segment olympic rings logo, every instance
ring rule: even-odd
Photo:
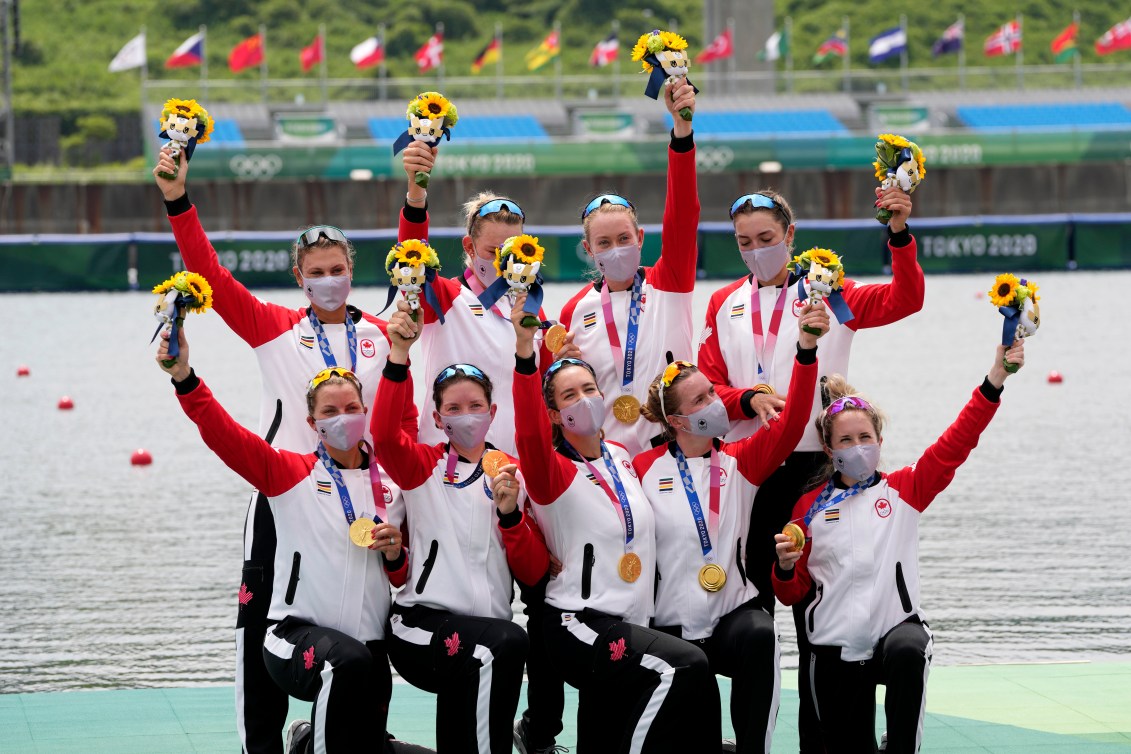
[[[708,173],[718,173],[724,171],[734,160],[735,155],[732,149],[726,146],[701,146],[697,148],[696,157],[697,168]]]
[[[229,159],[229,168],[238,178],[269,179],[279,173],[283,166],[283,161],[281,157],[275,154],[257,155],[239,154]]]

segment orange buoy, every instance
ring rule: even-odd
[[[1053,369],[1048,375],[1047,379],[1048,383],[1053,384],[1059,384],[1063,382],[1063,375],[1059,372]]]
[[[59,399],[57,407],[61,410],[70,410],[74,408],[74,404],[72,399],[68,396],[64,396]]]
[[[26,365],[19,365],[17,368],[17,377],[23,377],[30,376],[30,368]]]
[[[150,453],[146,449],[139,448],[133,452],[130,459],[131,465],[138,466],[146,466],[151,464],[153,459]]]

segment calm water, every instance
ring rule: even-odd
[[[229,683],[234,667],[232,638],[241,554],[241,534],[249,487],[212,456],[179,409],[167,378],[152,360],[152,297],[146,293],[0,296],[0,319],[11,325],[0,340],[0,384],[4,385],[1,506],[4,539],[0,551],[0,692]],[[923,601],[936,636],[936,661],[941,664],[1109,658],[1131,652],[1131,518],[1126,513],[1130,495],[1115,485],[1131,446],[1131,421],[1124,397],[1131,361],[1119,320],[1096,316],[1104,294],[1131,286],[1131,272],[1041,275],[1043,328],[1030,343],[1027,368],[1008,382],[1003,405],[980,446],[922,520]],[[888,412],[884,468],[910,463],[952,420],[989,367],[1002,322],[980,291],[989,287],[990,277],[928,277],[925,311],[895,326],[857,335],[851,380]],[[255,427],[259,385],[250,351],[211,313],[188,322],[194,365],[239,422]],[[577,287],[551,286],[545,308],[555,312]],[[152,451],[156,462],[146,469],[129,466],[130,453],[139,445]],[[383,304],[384,292],[370,289],[351,299],[369,309]],[[719,283],[700,283],[695,322],[701,322],[710,293]],[[788,663],[795,662],[791,620],[780,623]],[[300,305],[299,291],[266,291],[272,301]],[[55,404],[64,393],[74,398],[74,411],[58,411]],[[1045,377],[1051,369],[1065,373],[1063,385],[1049,385]],[[20,363],[31,366],[31,378],[14,376]]]

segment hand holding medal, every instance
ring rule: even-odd
[[[213,299],[212,289],[203,276],[196,273],[182,271],[153,288],[153,292],[159,296],[153,315],[160,321],[158,327],[150,341],[152,344],[163,327],[168,327],[167,359],[162,364],[166,367],[171,367],[176,363],[181,340],[178,336],[178,331],[183,325],[185,312],[203,313],[212,307]]]
[[[1000,344],[1005,348],[1009,348],[1025,338],[1035,335],[1040,325],[1039,288],[1034,282],[1006,273],[997,276],[989,293],[991,302],[1005,318]],[[1010,374],[1017,372],[1023,362],[1012,361],[1005,354],[1002,366]]]
[[[783,529],[782,533],[775,535],[776,549],[779,568],[788,571],[793,569],[795,564],[802,556],[807,537],[801,526],[794,522],[789,522]]]
[[[403,294],[404,300],[408,303],[414,322],[420,323],[419,309],[421,305],[420,300],[422,295],[442,324],[444,317],[433,289],[432,284],[441,267],[438,253],[423,240],[410,239],[397,243],[389,252],[385,261],[385,267],[390,279],[390,286],[386,303],[382,311],[388,308],[398,290]]]
[[[882,191],[897,188],[908,194],[913,193],[926,174],[924,155],[919,146],[901,136],[890,134],[880,134],[875,145],[876,160],[872,163]],[[881,223],[887,225],[893,216],[891,209],[882,207],[875,212],[876,219]]]
[[[370,519],[358,518],[350,527],[350,539],[356,545],[381,552],[387,561],[395,561],[400,555],[403,544],[401,540],[401,533],[397,527],[387,522],[376,522]]]
[[[490,484],[494,501],[499,512],[504,515],[512,513],[516,510],[520,487],[517,478],[518,466],[510,462],[505,454],[497,450],[491,450],[486,453],[481,461],[484,472],[491,480]]]
[[[459,119],[455,105],[438,92],[428,91],[419,94],[410,101],[406,114],[409,121],[409,129],[400,135],[393,145],[393,154],[396,155],[413,141],[418,141],[431,146],[437,144],[444,136],[450,141],[450,132]],[[416,170],[414,182],[423,188],[428,188],[430,173]]]

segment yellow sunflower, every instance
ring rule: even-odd
[[[647,52],[647,41],[651,34],[652,33],[648,33],[641,35],[633,48],[630,59],[633,61],[641,61]]]
[[[1039,302],[1040,298],[1038,295],[1039,286],[1031,281],[1027,281],[1026,285],[1032,298],[1034,303]]]
[[[926,173],[925,162],[925,158],[921,149],[917,145],[913,145],[913,153],[918,164],[920,179],[921,180],[925,177]]]
[[[911,144],[908,140],[901,136],[893,134],[880,134],[878,138],[883,141],[893,146],[901,149],[905,147],[909,147]]]
[[[829,249],[815,248],[808,251],[807,253],[811,262],[815,263],[827,268],[836,269],[840,267],[840,261],[837,255]]]
[[[414,267],[421,264],[431,268],[439,268],[439,260],[436,251],[425,242],[415,239],[409,239],[395,245],[391,250],[386,260],[386,269],[391,269],[394,264],[402,264]]]
[[[173,288],[175,277],[174,276],[157,285],[152,289],[152,293],[159,295],[163,295]]]
[[[881,161],[877,160],[872,163],[874,168],[876,180],[883,181],[887,176],[887,168]]]
[[[664,43],[665,49],[678,51],[686,49],[688,45],[687,41],[677,34],[661,30],[660,35]]]
[[[525,234],[524,234],[509,239],[504,245],[510,253],[514,254],[519,261],[525,264],[543,261],[545,249],[540,244],[538,238]]]
[[[448,114],[451,104],[443,95],[437,92],[430,91],[419,94],[410,105],[410,110],[419,117],[429,119],[443,118]]]
[[[1009,273],[1005,273],[996,277],[992,288],[988,291],[991,301],[995,307],[1006,306],[1011,305],[1013,301],[1020,283],[1019,279],[1014,275]]]
[[[213,293],[210,285],[203,276],[197,273],[183,273],[183,282],[188,293],[195,299],[195,303],[186,307],[193,311],[201,314],[212,307]]]
[[[175,98],[171,98],[164,103],[161,117],[159,122],[163,124],[165,120],[171,113],[176,112],[188,118],[196,118],[200,133],[197,138],[197,144],[208,142],[214,129],[214,122],[205,109],[194,100],[183,100]]]

